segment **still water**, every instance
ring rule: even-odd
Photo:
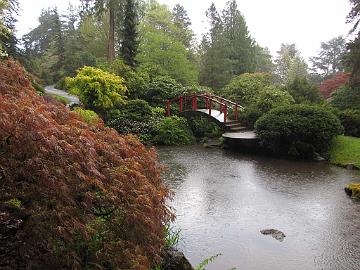
[[[175,193],[174,200],[169,204],[176,209],[177,219],[174,226],[181,229],[182,239],[179,246],[194,266],[209,256],[222,253],[215,261],[205,268],[209,270],[225,270],[235,268],[239,270],[295,270],[329,269],[360,270],[360,203],[348,198],[343,189],[348,182],[360,180],[360,173],[317,162],[303,162],[241,154],[219,149],[206,149],[200,146],[191,146],[187,147],[158,147],[161,162],[169,169],[164,175],[165,182]],[[264,229],[276,229],[282,231],[286,236],[282,242],[259,232]]]

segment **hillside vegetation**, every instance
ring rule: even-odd
[[[36,94],[20,65],[11,60],[0,62],[0,224],[1,267],[12,269],[148,269],[159,263],[161,250],[164,244],[164,225],[174,217],[165,204],[171,194],[161,180],[157,155],[153,149],[148,150],[133,136],[120,136],[115,130],[104,127],[103,122],[99,121],[91,125],[87,124],[78,113],[72,112],[56,101],[49,102]]]

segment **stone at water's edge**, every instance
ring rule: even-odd
[[[195,270],[182,252],[180,252],[174,248],[167,248],[163,253],[162,258],[163,256],[163,261],[161,265],[161,269],[164,270]]]
[[[283,241],[286,236],[284,233],[278,230],[272,229],[266,229],[259,231],[264,235],[270,235],[277,240],[281,242]]]
[[[347,195],[352,196],[350,197],[360,199],[360,183],[352,183],[350,184],[345,187],[345,191]]]

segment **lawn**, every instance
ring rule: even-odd
[[[360,138],[351,137],[347,136],[339,136],[334,139],[332,146],[330,150],[330,162],[335,165],[344,166],[351,164],[360,170]]]

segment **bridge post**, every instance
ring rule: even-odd
[[[170,115],[170,100],[166,100],[166,116],[169,117]]]
[[[179,106],[180,114],[183,110],[183,96],[180,96],[179,99]]]
[[[223,100],[224,99],[220,98],[220,113],[222,113],[224,108],[223,107]]]
[[[226,124],[227,114],[227,105],[223,106],[224,111],[223,109],[224,117],[224,124]]]
[[[212,105],[212,99],[209,99],[209,115],[211,115]]]
[[[238,103],[236,103],[235,108],[235,120],[238,121]]]
[[[206,109],[209,109],[209,99],[207,95],[206,98]]]
[[[192,98],[192,107],[193,111],[196,111],[197,109],[197,97],[195,94]]]

